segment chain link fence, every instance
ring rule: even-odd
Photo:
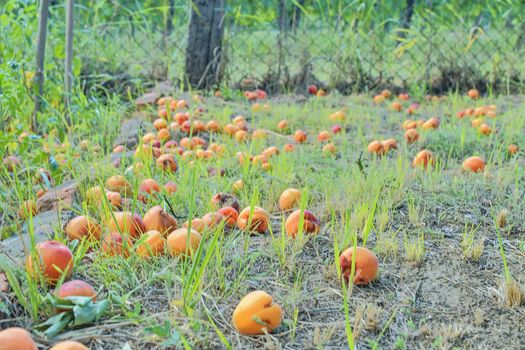
[[[418,88],[435,94],[475,87],[485,92],[517,93],[525,91],[525,7],[521,1],[367,1],[276,0],[247,2],[225,0],[223,24],[224,28],[220,85],[239,88],[261,87],[270,92],[294,91],[303,93],[306,84],[316,84],[330,90],[336,89],[345,94],[380,89],[387,87],[397,90]],[[119,89],[135,84],[164,80],[169,80],[185,86],[185,62],[189,19],[193,4],[181,0],[159,1],[97,1],[77,3],[76,53],[81,63],[80,79],[90,86]],[[55,11],[59,18],[60,6],[56,5]]]

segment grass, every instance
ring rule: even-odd
[[[375,349],[466,345],[471,333],[457,334],[455,325],[470,322],[451,311],[442,315],[451,325],[426,320],[424,315],[435,313],[434,306],[446,307],[438,287],[447,265],[457,286],[451,300],[460,296],[479,306],[488,317],[510,306],[519,307],[520,303],[504,303],[496,308],[487,296],[497,283],[493,276],[502,276],[506,282],[503,294],[516,301],[519,280],[507,278],[523,266],[518,252],[502,241],[523,242],[524,203],[516,198],[523,195],[521,153],[513,157],[506,155],[506,143],[525,144],[525,140],[508,125],[523,126],[522,102],[507,97],[473,102],[453,95],[437,104],[424,101],[414,120],[437,114],[442,124],[437,130],[421,131],[420,141],[408,147],[402,140],[401,122],[408,116],[390,111],[388,104],[374,105],[369,96],[344,97],[335,95],[299,103],[292,97],[269,101],[272,110],[255,114],[247,102],[204,97],[205,121],[213,118],[225,126],[234,112],[256,121],[257,127],[271,131],[266,139],[240,144],[224,134],[213,135],[213,140],[225,146],[224,155],[207,161],[177,159],[179,167],[176,173],[162,172],[146,154],[125,160],[116,169],[102,155],[110,150],[116,133],[110,133],[107,140],[92,139],[92,145],[105,144],[97,155],[95,146],[81,151],[78,143],[88,136],[68,137],[69,147],[60,146],[66,138],[27,140],[15,144],[7,151],[23,159],[25,178],[14,177],[3,167],[1,177],[5,207],[2,230],[6,239],[15,228],[35,240],[34,225],[16,217],[20,201],[35,197],[31,178],[37,169],[49,167],[49,157],[39,155],[41,146],[49,147],[51,156],[66,159],[51,174],[55,185],[71,180],[80,182],[74,203],[63,210],[90,216],[102,223],[113,214],[105,194],[99,204],[87,201],[86,192],[91,187],[103,187],[110,175],[123,174],[132,186],[125,207],[141,215],[156,204],[174,212],[180,224],[212,211],[210,199],[217,192],[232,192],[232,185],[241,178],[245,187],[236,192],[242,207],[263,207],[271,213],[271,226],[266,234],[249,233],[220,226],[204,231],[202,242],[191,258],[156,257],[144,261],[133,254],[128,258],[101,255],[98,242],[68,242],[74,251],[76,265],[73,277],[86,280],[95,286],[101,297],[113,301],[101,320],[69,334],[83,334],[82,341],[89,342],[93,333],[102,334],[97,343],[110,348],[126,341],[143,348],[172,345],[191,349],[209,344],[217,348],[256,348],[266,344],[286,344],[297,349],[315,343],[319,348],[339,346],[358,347],[366,344]],[[1,263],[11,285],[13,300],[8,306],[9,320],[0,324],[29,327],[52,316],[52,311],[42,301],[47,293],[53,291],[27,276],[23,267],[6,262]],[[240,337],[230,324],[231,315],[240,298],[253,289],[265,289],[284,310],[284,322],[274,333],[259,337]],[[369,287],[359,287],[340,283],[339,254],[350,246],[367,246],[380,257],[380,278]],[[281,213],[276,205],[281,192],[290,187],[301,189],[300,211],[310,210],[322,221],[320,232],[315,237],[300,230],[295,240],[288,237],[283,227],[288,213]],[[280,119],[289,119],[291,130],[306,129],[309,142],[297,146],[294,153],[282,152],[270,159],[271,170],[265,171],[246,162],[240,165],[235,153],[260,154],[267,146],[288,144],[288,134],[278,134],[275,126]],[[493,121],[500,133],[482,137],[470,126],[470,120],[444,116],[464,108],[495,103],[501,114]],[[331,136],[338,153],[332,157],[323,156],[315,134],[331,127],[328,116],[340,107],[349,109],[342,133]],[[139,184],[148,177],[162,184],[174,180],[179,188],[175,193],[148,197],[146,205],[139,200]],[[397,138],[400,148],[382,157],[367,155],[366,146],[372,139]],[[486,172],[473,175],[460,170],[463,159],[473,154],[483,155],[488,161]],[[437,165],[426,170],[411,168],[412,157],[425,147],[438,157]],[[402,335],[409,320],[417,328],[429,326],[433,337]],[[492,218],[491,208],[506,208],[505,237],[499,234],[501,219]],[[503,257],[503,266],[489,265],[488,270],[479,270],[494,255]],[[66,241],[60,224],[53,229],[53,238]],[[209,176],[208,168],[225,169],[225,176]],[[151,120],[155,118],[156,109],[145,110]],[[485,331],[492,337],[498,337],[495,327]],[[491,337],[481,338],[479,342],[491,345]],[[45,345],[55,340],[38,338]],[[129,248],[134,251],[141,241]]]

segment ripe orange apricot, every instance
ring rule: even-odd
[[[216,212],[210,212],[202,216],[202,220],[206,226],[206,227],[210,228],[214,228],[221,224],[224,218],[220,213]]]
[[[484,123],[482,124],[481,124],[479,128],[479,132],[484,135],[490,135],[492,132],[492,130],[488,124]]]
[[[414,129],[417,128],[417,122],[414,121],[410,119],[408,119],[403,122],[402,126],[404,130]]]
[[[383,102],[385,101],[385,97],[383,95],[379,94],[377,95],[375,95],[373,99],[374,101],[374,103],[378,104]]]
[[[169,193],[175,193],[177,190],[177,186],[174,182],[170,181],[168,181],[164,186],[164,190]]]
[[[118,192],[125,195],[126,194],[130,192],[131,188],[131,186],[125,177],[120,175],[115,175],[108,178],[108,179],[105,184],[105,186],[108,190]]]
[[[301,210],[298,209],[291,213],[285,222],[285,230],[287,235],[295,238],[300,230],[300,226]],[[302,233],[311,233],[315,234],[319,231],[320,221],[316,218],[314,214],[308,210],[304,210],[302,214],[303,218]]]
[[[475,156],[474,157],[470,157],[466,159],[463,163],[463,169],[468,171],[477,172],[481,172],[484,170],[485,166],[485,162],[482,158]]]
[[[155,120],[153,124],[154,128],[158,131],[162,129],[168,128],[167,127],[168,125],[166,120],[163,118],[159,118]]]
[[[331,120],[329,121],[335,122],[340,121],[338,122],[343,121],[346,119],[346,115],[343,111],[339,110],[330,115],[329,119]]]
[[[247,131],[243,130],[240,130],[235,133],[235,138],[238,143],[243,143],[247,140],[249,135]]]
[[[434,158],[433,153],[427,150],[421,150],[415,157],[413,161],[413,165],[414,167],[423,166],[425,169],[430,164],[431,166],[434,162]]]
[[[74,341],[63,341],[56,344],[51,348],[48,350],[89,350],[89,348],[78,342]]]
[[[475,128],[477,128],[482,125],[483,121],[483,119],[481,118],[476,118],[471,121],[471,126]]]
[[[388,153],[390,150],[397,149],[397,141],[394,139],[388,139],[381,141],[383,147],[383,151],[384,153]]]
[[[234,227],[236,224],[238,217],[238,212],[235,208],[231,207],[221,207],[217,212],[218,214],[222,215],[223,219],[228,227]]]
[[[423,123],[422,126],[425,129],[437,129],[440,123],[439,119],[435,117],[432,117]]]
[[[52,285],[56,283],[64,272],[66,279],[70,276],[74,267],[73,255],[70,249],[63,244],[57,241],[44,241],[36,245],[36,252],[38,261],[33,261],[32,255],[28,255],[26,261],[26,268],[33,279],[35,279],[41,274],[46,282]]]
[[[371,251],[364,247],[356,247],[354,282],[355,285],[363,285],[368,284],[374,280],[377,277],[379,264],[377,256]],[[354,247],[350,247],[341,253],[340,258],[340,266],[342,274],[346,281],[348,281],[351,275],[353,254],[354,254]]]
[[[278,123],[277,128],[282,131],[284,130],[287,130],[289,126],[289,124],[287,120],[282,120]]]
[[[268,212],[262,208],[255,206],[253,208],[249,207],[244,208],[239,214],[237,224],[240,229],[252,232],[264,233],[268,228],[270,224],[270,217]]]
[[[307,134],[302,130],[297,130],[294,134],[294,138],[295,142],[300,143],[304,143],[307,139]]]
[[[271,156],[279,155],[279,149],[275,146],[271,146],[267,148],[260,154],[268,158],[273,157]]]
[[[283,151],[287,153],[290,153],[294,151],[295,149],[295,145],[291,144],[285,144],[283,147]]]
[[[321,131],[318,135],[317,137],[318,141],[323,142],[329,141],[331,137],[329,132],[327,131]]]
[[[65,228],[65,232],[70,240],[81,240],[85,237],[89,239],[93,239],[100,240],[101,227],[95,220],[91,219],[86,216],[77,216],[68,222]]]
[[[472,99],[478,99],[479,97],[479,91],[476,89],[470,89],[467,93],[468,97],[470,97]]]
[[[114,256],[121,255],[125,257],[129,257],[132,245],[132,241],[126,233],[113,232],[104,234],[101,243],[101,248],[103,252],[110,256]]]
[[[405,137],[407,144],[411,144],[415,142],[419,139],[419,135],[417,131],[414,129],[408,129],[405,133]]]
[[[255,140],[261,140],[267,138],[267,136],[268,136],[266,131],[261,129],[256,129],[258,130],[253,131],[252,135],[252,139]]]
[[[301,193],[298,189],[293,188],[289,188],[284,191],[283,192],[280,197],[278,203],[280,210],[289,210],[295,208],[298,204],[300,199]]]
[[[335,155],[337,151],[336,147],[331,143],[329,143],[325,145],[322,150],[323,154],[323,155],[327,155],[327,156],[331,155]]]
[[[191,223],[187,221],[183,224],[183,228],[188,228],[189,225],[191,229],[196,231],[200,233],[202,233],[206,227],[206,226],[203,220],[199,218],[193,218],[191,221]]]
[[[191,255],[197,250],[199,245],[201,241],[201,237],[200,233],[192,229],[185,228],[181,228],[174,231],[167,237],[166,243],[168,252],[173,256],[187,255]]]
[[[138,214],[134,214],[130,212],[113,212],[109,217],[106,223],[106,225],[110,232],[116,232],[127,233],[130,237],[134,239],[139,237],[143,233],[147,231],[144,225],[142,218]]]
[[[397,111],[395,112],[399,112],[401,111],[403,107],[401,103],[396,101],[397,102],[393,102],[391,105],[392,110]]]
[[[137,254],[139,257],[146,258],[159,255],[163,253],[165,248],[165,244],[166,242],[163,236],[160,231],[154,230],[150,230],[144,234],[144,240],[138,245],[137,250]]]
[[[282,321],[282,310],[280,306],[273,303],[273,298],[266,292],[258,290],[249,293],[240,301],[233,313],[232,322],[238,332],[244,335],[252,335],[265,334],[265,332],[272,332],[275,328],[279,327]]]
[[[508,153],[512,155],[516,154],[519,150],[518,146],[515,144],[510,144],[508,147]]]
[[[374,140],[367,146],[368,152],[375,154],[382,154],[383,152],[383,145],[380,141]]]
[[[386,89],[382,90],[380,94],[387,99],[391,98],[392,94],[390,90],[389,89]]]
[[[62,284],[59,289],[56,293],[57,297],[64,299],[68,297],[72,297],[81,296],[91,297],[93,301],[96,301],[96,292],[92,286],[92,285],[84,281],[80,280],[72,280]]]
[[[144,228],[148,231],[158,231],[162,234],[165,235],[174,230],[178,228],[178,224],[175,218],[164,210],[161,206],[154,206],[145,213],[143,219]]]
[[[16,327],[12,327],[0,331],[0,350],[39,350],[36,344],[33,340],[29,332],[24,329]]]
[[[405,93],[402,93],[398,95],[398,98],[401,100],[405,101],[409,100],[410,97],[409,94]]]

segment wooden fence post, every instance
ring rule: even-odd
[[[185,69],[187,78],[191,87],[199,89],[208,88],[220,82],[220,70],[222,50],[222,42],[224,27],[223,23],[224,11],[224,0],[193,0],[192,5],[191,17],[189,27],[188,44],[186,52],[186,58]]]

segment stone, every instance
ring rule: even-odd
[[[73,180],[64,183],[57,187],[50,189],[43,195],[37,200],[37,204],[38,212],[42,213],[47,211],[65,208],[71,208],[76,196],[79,182]]]

